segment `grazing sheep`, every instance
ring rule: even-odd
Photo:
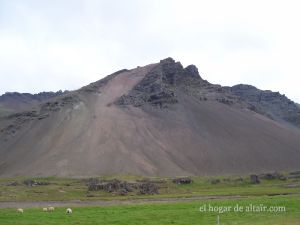
[[[72,214],[72,209],[68,208],[66,211],[67,214]]]
[[[47,208],[43,208],[43,212],[47,212],[49,210]]]
[[[23,213],[25,211],[21,208],[18,208],[17,211],[19,213]]]
[[[53,207],[48,207],[48,211],[51,212],[53,212],[55,208]]]

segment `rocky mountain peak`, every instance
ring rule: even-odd
[[[255,86],[244,84],[240,84],[233,86],[232,89],[239,90],[255,90],[253,91],[258,90]]]
[[[162,60],[160,60],[159,66],[160,66],[167,77],[173,77],[173,79],[175,74],[177,77],[182,76],[188,76],[196,78],[200,78],[199,71],[198,73],[198,68],[194,65],[190,65],[185,68],[184,69],[182,65],[180,62],[176,62],[173,58],[170,57]]]
[[[142,106],[147,104],[153,106],[166,107],[169,105],[174,104],[178,102],[177,96],[177,92],[187,90],[189,86],[199,86],[203,81],[200,76],[197,67],[194,65],[189,65],[188,67],[184,68],[180,62],[177,62],[170,57],[159,61],[161,62],[151,70],[128,94],[122,96],[116,103],[120,105],[133,105],[137,107]]]
[[[198,71],[198,68],[194,65],[190,65],[188,66],[184,69],[186,74],[193,77],[200,77],[200,75]]]
[[[174,59],[170,57],[160,60],[160,64],[175,64],[176,63]]]

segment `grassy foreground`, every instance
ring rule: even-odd
[[[241,177],[232,176],[228,177],[192,177],[193,183],[185,185],[174,184],[170,178],[147,178],[159,185],[159,194],[151,195],[141,195],[136,192],[131,192],[124,196],[114,192],[110,193],[103,191],[89,191],[87,185],[87,179],[71,178],[60,178],[56,177],[36,178],[21,177],[15,178],[0,178],[0,201],[52,201],[75,200],[91,201],[98,200],[112,200],[116,199],[120,200],[141,199],[150,199],[191,197],[200,196],[262,196],[266,195],[270,196],[277,195],[300,194],[300,178],[290,178],[286,180],[275,179],[271,180],[261,179],[261,184],[251,184],[249,176]],[[99,179],[112,179],[116,178],[130,182],[146,179],[142,177],[132,176],[121,176],[119,177],[102,177]],[[33,179],[42,182],[46,182],[49,184],[45,185],[31,187],[24,184],[26,179]],[[14,185],[10,184],[17,183]]]
[[[179,184],[173,183],[171,178],[149,178],[134,176],[101,177],[97,179],[106,180],[117,179],[132,183],[147,180],[159,186],[158,194],[140,194],[137,189],[122,195],[119,191],[109,192],[103,190],[93,191],[88,189],[88,180],[77,178],[39,177],[34,178],[26,177],[0,178],[0,203],[11,202],[18,204],[28,201],[31,207],[34,201],[44,202],[46,207],[53,201],[83,200],[88,203],[99,200],[120,202],[125,203],[121,200],[127,200],[126,205],[70,207],[74,210],[72,215],[66,215],[65,211],[67,207],[57,207],[54,212],[43,212],[42,208],[25,208],[23,214],[17,213],[15,208],[8,208],[0,209],[0,225],[77,225],[113,225],[117,224],[124,225],[210,225],[217,224],[217,216],[220,216],[220,225],[300,225],[300,176],[292,177],[287,175],[287,179],[260,179],[260,184],[251,184],[249,176],[241,177],[232,176],[228,177],[192,177],[193,182],[189,184]],[[214,196],[215,200],[199,200],[199,198],[193,198],[188,202],[181,201],[187,197],[201,197],[203,196]],[[26,184],[29,179],[41,184],[33,186]],[[148,202],[152,199],[165,199],[164,202]],[[138,203],[130,200],[140,199],[142,203]],[[174,201],[170,203],[169,199],[173,197]]]
[[[24,209],[24,214],[18,214],[15,209],[0,209],[0,224],[7,225],[65,225],[69,224],[96,225],[112,225],[116,224],[123,225],[176,225],[211,225],[216,224],[218,212],[200,212],[198,208],[210,205],[214,207],[226,207],[231,206],[232,210],[237,204],[245,209],[251,204],[258,206],[262,204],[267,207],[267,211],[261,212],[236,212],[232,211],[228,212],[220,213],[220,224],[224,225],[227,224],[256,225],[260,224],[267,225],[300,225],[300,196],[278,196],[272,197],[253,198],[236,200],[219,200],[195,202],[175,203],[166,203],[131,205],[99,207],[79,207],[73,208],[73,215],[66,215],[65,208],[56,208],[53,213],[46,212],[42,212],[41,208],[36,208]],[[270,207],[276,208],[281,212],[270,212]],[[278,207],[281,207],[280,211]]]

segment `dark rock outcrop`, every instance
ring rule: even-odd
[[[222,181],[219,179],[213,179],[209,182],[214,185],[217,184],[218,184]]]
[[[187,76],[189,76],[197,78],[200,76],[198,70],[198,68],[194,65],[190,65],[188,66],[184,69]]]
[[[183,68],[180,62],[176,62],[171,58],[167,58],[160,61],[160,63],[151,71],[146,75],[144,79],[140,82],[126,95],[121,96],[115,103],[118,105],[132,105],[137,107],[142,106],[146,104],[158,107],[163,108],[167,107],[178,102],[177,95],[179,89],[187,83],[198,83],[202,80],[198,72],[198,69],[193,65],[188,66],[187,68]]]
[[[292,171],[294,172],[290,172],[288,178],[293,178],[291,179],[296,178],[300,178],[300,171]]]
[[[88,190],[91,191],[102,191],[100,190],[110,193],[117,193],[121,195],[125,195],[135,190],[140,194],[158,194],[159,186],[155,183],[150,181],[144,182],[130,183],[125,181],[121,181],[116,179],[108,181],[92,178],[87,182]]]
[[[26,186],[30,187],[39,186],[43,186],[48,185],[51,183],[43,181],[39,181],[28,179],[26,180],[23,181],[23,182]]]
[[[239,99],[236,95],[232,94],[230,90],[219,85],[211,84],[205,80],[203,80],[199,74],[197,67],[194,65],[190,65],[185,68],[182,66],[180,62],[176,62],[171,58],[166,58],[158,64],[127,94],[120,97],[115,103],[115,104],[123,106],[130,105],[137,107],[148,105],[160,108],[166,108],[179,102],[178,96],[183,95],[189,96],[199,101],[205,101],[210,100],[219,102],[228,105],[240,104]]]
[[[249,109],[258,113],[266,116],[277,121],[284,121],[294,125],[300,128],[300,110],[296,103],[287,98],[285,95],[282,95],[278,92],[273,92],[268,90],[266,91],[260,90],[253,86],[240,84],[230,88],[230,91],[237,96],[243,101],[249,105]]]
[[[10,121],[8,125],[4,127],[0,130],[0,133],[4,139],[5,142],[9,139],[15,136],[19,130],[20,130],[27,124],[32,121],[37,120],[41,120],[45,119],[50,116],[51,116],[51,114],[59,111],[65,107],[71,107],[78,103],[80,100],[78,96],[74,94],[71,94],[67,93],[66,95],[60,96],[53,99],[53,100],[42,103],[39,104],[39,110],[33,110],[20,112],[7,115],[4,119],[6,119]]]
[[[275,172],[273,173],[267,173],[261,174],[258,176],[260,179],[271,180],[277,179],[281,180],[285,180],[288,178],[282,174],[278,173],[279,172]]]
[[[73,106],[80,101],[79,97],[77,95],[73,94],[68,94],[70,95],[65,95],[55,99],[51,101],[46,102],[42,104],[41,105],[41,112],[44,113],[51,112],[55,112],[61,110],[63,107],[68,106]]]
[[[259,184],[260,182],[258,175],[252,174],[254,175],[250,175],[250,183],[253,184]]]
[[[190,178],[188,177],[185,177],[181,178],[174,178],[172,182],[176,184],[190,184],[194,181]]]
[[[146,195],[144,194],[158,194],[159,192],[158,193],[159,188],[157,184],[155,183],[149,182],[145,182],[147,183],[141,183],[139,186],[139,188],[140,194]]]
[[[121,181],[116,179],[109,181],[101,181],[97,179],[90,179],[87,185],[88,185],[88,190],[91,191],[97,191],[102,190],[110,193],[113,192],[118,192],[127,193],[132,191],[135,186],[134,184],[128,183],[125,181]]]

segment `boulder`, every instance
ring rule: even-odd
[[[188,177],[184,177],[182,178],[174,178],[172,181],[173,183],[178,184],[190,184],[194,181],[190,178]]]
[[[250,180],[251,184],[259,184],[260,182],[259,177],[257,175],[253,174],[254,175],[250,175]]]

